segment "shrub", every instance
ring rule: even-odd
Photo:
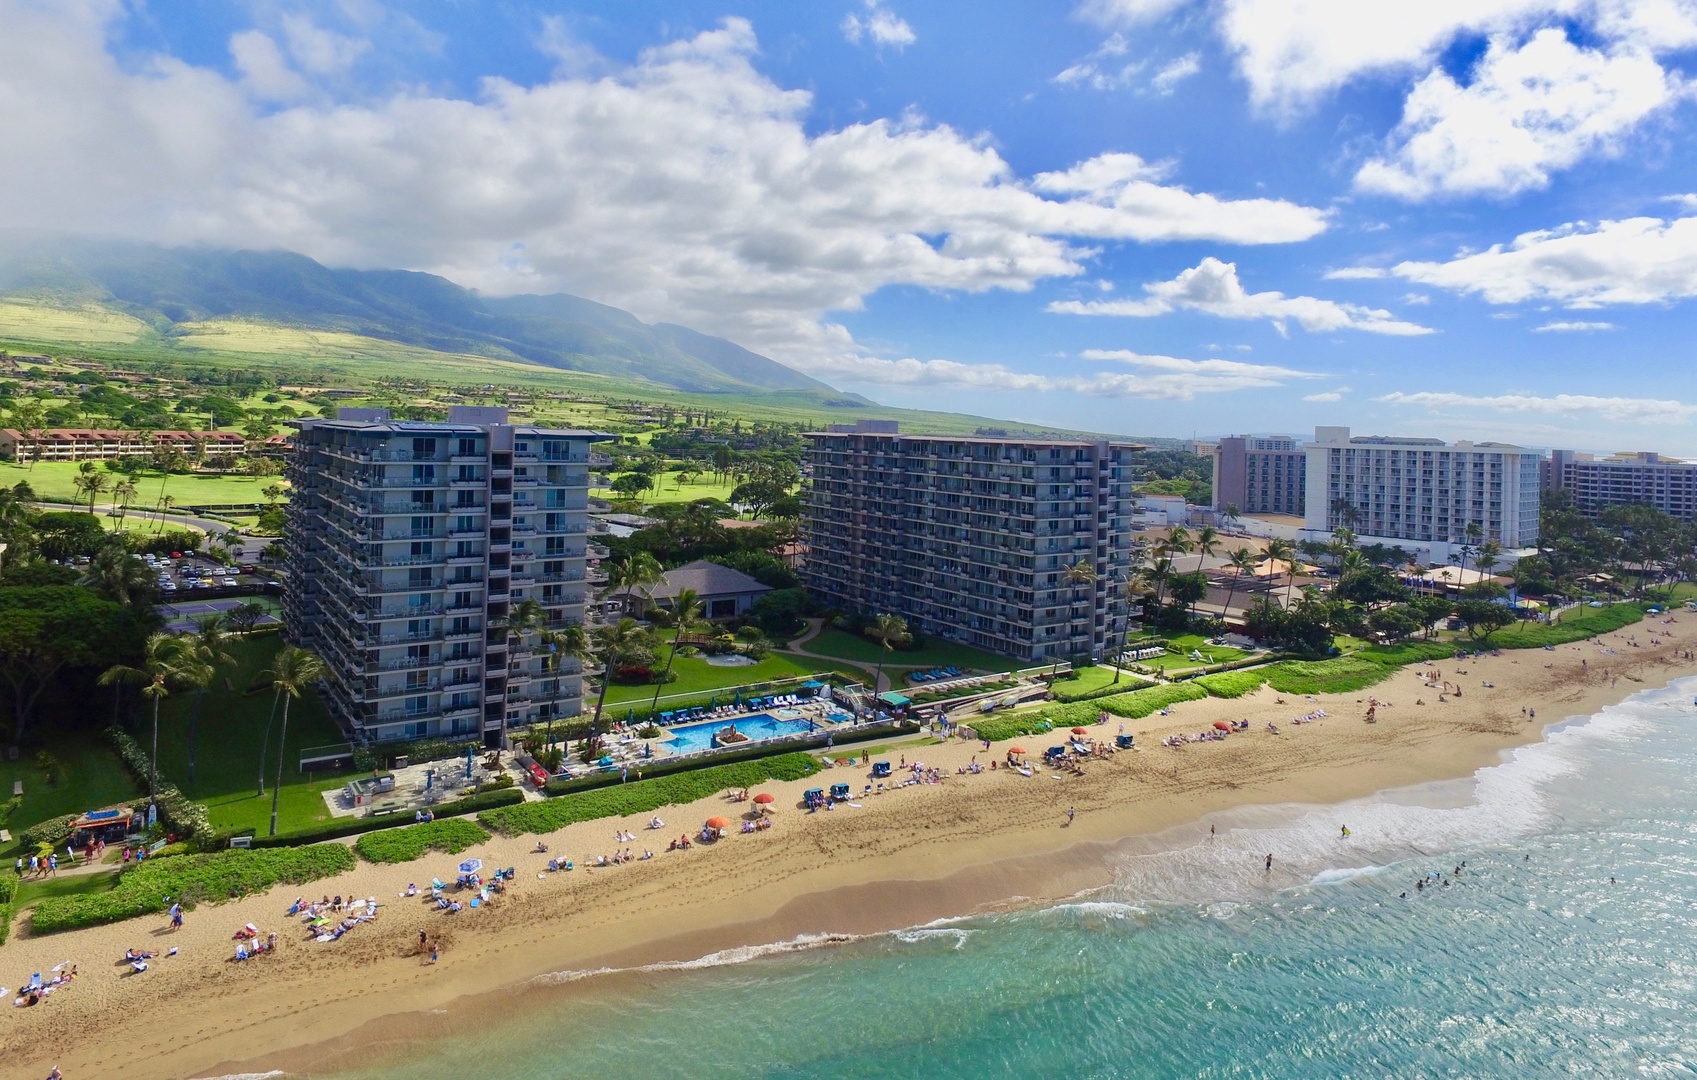
[[[490,834],[475,822],[460,818],[449,818],[393,829],[371,832],[361,836],[354,846],[359,855],[374,863],[399,863],[419,858],[428,850],[456,854],[489,838]]]
[[[210,838],[213,834],[208,808],[191,800],[160,773],[155,781],[159,819],[171,832],[184,836]],[[140,784],[146,786],[149,780],[150,757],[146,751],[135,739],[116,727],[107,729],[106,734],[121,758]],[[141,805],[145,812],[145,800]]]
[[[352,850],[340,844],[320,844],[299,848],[272,850],[239,850],[149,859],[122,872],[114,889],[105,893],[46,898],[34,910],[31,933],[50,933],[93,926],[166,910],[173,901],[187,906],[256,893],[279,883],[301,884],[353,870],[356,862]]]
[[[1562,644],[1612,632],[1641,620],[1645,614],[1638,604],[1622,603],[1599,609],[1584,609],[1581,613],[1571,614],[1555,625],[1529,624],[1523,628],[1511,627],[1497,631],[1489,642],[1494,647],[1506,649],[1527,649]]]
[[[1210,695],[1221,698],[1236,698],[1252,692],[1260,687],[1266,680],[1266,673],[1259,668],[1238,671],[1222,672],[1197,678],[1193,681]]]
[[[1064,703],[1088,701],[1125,693],[1153,685],[1145,680],[1123,676],[1119,684],[1111,683],[1088,690],[1075,692],[1051,687],[1055,700]]]
[[[726,789],[755,786],[768,780],[792,780],[810,776],[820,765],[810,754],[798,752],[689,771],[486,811],[478,815],[480,823],[507,836],[551,832],[575,822],[646,813],[664,806],[691,802]]]
[[[19,836],[20,842],[25,849],[32,850],[44,844],[55,848],[63,846],[70,838],[73,831],[71,827],[79,815],[75,814],[67,814],[40,822],[22,831]]]

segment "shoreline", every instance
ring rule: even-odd
[[[672,824],[660,834],[619,818],[580,823],[547,837],[552,851],[580,860],[578,871],[536,879],[535,837],[494,840],[465,853],[519,869],[513,892],[482,912],[443,917],[392,899],[408,880],[425,881],[457,857],[434,855],[414,865],[372,866],[310,886],[313,893],[374,894],[385,904],[380,920],[331,945],[303,944],[279,915],[295,894],[285,885],[264,896],[196,909],[180,936],[165,935],[153,918],[38,939],[20,938],[0,949],[6,979],[71,958],[84,975],[41,1007],[13,1010],[1,1075],[33,1076],[60,1062],[68,1080],[114,1073],[146,1078],[318,1070],[417,1051],[419,1042],[477,1022],[489,1009],[524,1008],[523,996],[586,993],[613,980],[664,978],[648,965],[685,963],[729,950],[765,947],[819,934],[866,936],[994,910],[1065,900],[1110,883],[1113,856],[1224,809],[1283,804],[1330,805],[1424,783],[1464,778],[1574,718],[1697,671],[1678,655],[1697,646],[1697,618],[1671,622],[1651,619],[1586,642],[1437,665],[1469,692],[1440,706],[1413,666],[1362,693],[1284,699],[1266,688],[1240,699],[1206,699],[1126,724],[1145,748],[1092,764],[1084,777],[954,776],[972,756],[1001,758],[1005,744],[984,755],[976,742],[905,748],[945,770],[945,784],[873,795],[863,807],[808,815],[788,808],[813,781],[762,785],[779,796],[778,827],[689,852],[656,854],[655,861],[602,870],[584,869],[581,852],[612,851],[611,832],[626,827],[656,846],[725,806],[719,797],[660,811]],[[229,933],[246,921],[285,933],[278,955],[235,966]],[[181,944],[181,954],[142,976],[119,977],[107,966],[127,945]],[[1198,730],[1226,717],[1249,717],[1252,729],[1221,741],[1172,750],[1158,745],[1166,732]],[[422,967],[413,951],[420,926],[447,938],[440,964]],[[1372,726],[1360,720],[1368,696],[1392,703]],[[616,968],[593,978],[537,983],[552,973]],[[1331,715],[1311,725],[1288,727],[1289,716],[1319,708]],[[1519,715],[1522,706],[1547,711],[1541,723]],[[169,1001],[161,1022],[150,1022],[146,1010]],[[1263,731],[1269,718],[1285,729],[1278,737]]]

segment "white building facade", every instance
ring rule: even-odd
[[[1501,443],[1373,436],[1352,437],[1346,427],[1320,427],[1306,450],[1305,532],[1316,536],[1349,526],[1365,543],[1380,542],[1404,547],[1424,562],[1452,562],[1464,548],[1490,539],[1509,553],[1535,545],[1538,536],[1542,453],[1530,449]]]

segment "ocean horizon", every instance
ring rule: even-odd
[[[523,1080],[610,1076],[679,1077],[1264,1077],[1663,1075],[1697,1070],[1697,1026],[1687,1022],[1697,944],[1692,898],[1697,879],[1697,678],[1685,678],[1560,725],[1470,777],[1389,791],[1334,806],[1249,806],[1130,843],[1113,856],[1113,884],[1067,901],[944,920],[875,936],[818,935],[622,972],[565,971],[533,981],[467,1026],[447,1020],[443,1036],[385,1045],[380,1056],[346,1068],[286,1074],[324,1080],[447,1080],[473,1074]]]

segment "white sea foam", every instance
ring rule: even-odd
[[[1697,679],[1682,679],[1662,688],[1645,691],[1591,716],[1552,726],[1542,741],[1509,751],[1501,763],[1478,770],[1471,778],[1386,792],[1334,806],[1296,805],[1244,807],[1210,817],[1215,832],[1199,837],[1199,827],[1192,825],[1152,839],[1142,852],[1123,856],[1116,867],[1116,884],[1091,896],[1094,901],[1151,901],[1199,906],[1248,900],[1273,890],[1333,886],[1384,872],[1394,864],[1434,853],[1518,840],[1550,822],[1549,784],[1580,773],[1605,743],[1642,739],[1668,724],[1671,713],[1693,713],[1691,698]]]
[[[963,947],[976,930],[958,927],[921,927],[896,931],[891,936],[905,944],[917,944],[935,941],[953,941],[953,947],[958,950]]]
[[[265,1072],[229,1074],[213,1077],[202,1078],[202,1080],[272,1080],[272,1078],[283,1077],[287,1075],[283,1070],[273,1070]]]
[[[1057,915],[1071,915],[1089,917],[1115,919],[1127,919],[1139,917],[1148,913],[1147,909],[1136,904],[1124,902],[1098,899],[1083,899],[1050,906],[1044,910],[1044,914]]]
[[[545,974],[532,980],[539,983],[558,984],[622,972],[689,971],[744,964],[764,957],[804,952],[864,940],[860,935],[834,933],[804,935],[778,942],[737,947],[713,952],[691,960],[665,961],[628,968],[575,969]]]

